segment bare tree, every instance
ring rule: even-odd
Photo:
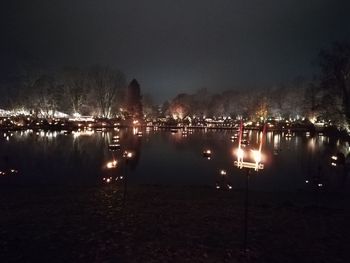
[[[327,95],[331,95],[328,99],[329,103],[334,104],[340,99],[342,111],[345,118],[348,124],[350,123],[350,43],[345,42],[343,43],[336,42],[328,49],[322,50],[319,55],[319,64],[321,69],[321,73],[320,78],[321,88],[327,91]],[[333,100],[329,101],[330,97]]]
[[[26,71],[23,75],[21,89],[18,95],[17,99],[19,103],[32,112],[35,116],[41,115],[45,117],[49,117],[54,115],[58,107],[59,97],[59,87],[56,82],[52,75],[42,71],[38,70],[34,70],[30,71]]]
[[[113,110],[116,105],[117,105],[117,101],[122,92],[122,89],[125,88],[125,79],[124,74],[120,71],[116,70],[112,70],[107,67],[95,66],[89,70],[88,75],[88,84],[92,93],[97,104],[97,115],[108,118],[112,116]]]
[[[82,113],[87,105],[87,95],[88,91],[87,84],[87,73],[79,69],[75,68],[69,68],[64,70],[61,76],[62,77],[63,91],[65,96],[65,100],[67,100],[69,109],[72,113]]]

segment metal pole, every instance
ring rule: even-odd
[[[128,159],[126,158],[125,166],[124,171],[124,184],[123,199],[123,206],[124,206],[126,202],[127,192],[127,173],[128,163]]]
[[[246,184],[245,201],[245,205],[244,222],[244,254],[246,255],[248,248],[247,249],[248,235],[248,215],[249,197],[249,173],[250,173],[249,169],[247,169],[246,178]]]

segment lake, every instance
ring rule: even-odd
[[[129,184],[176,185],[201,185],[228,190],[244,188],[247,172],[234,166],[236,144],[231,139],[235,132],[228,130],[190,130],[184,133],[180,130],[176,133],[169,130],[145,129],[141,132],[132,128],[109,131],[84,131],[80,132],[50,131],[31,131],[2,132],[0,139],[0,170],[7,174],[0,176],[0,185],[59,185],[74,184],[89,185],[113,183],[126,176]],[[331,156],[341,152],[347,157],[350,145],[344,141],[327,137],[321,134],[297,133],[287,137],[285,133],[269,132],[265,136],[262,152],[264,169],[258,172],[250,171],[250,188],[264,191],[295,191],[307,189],[320,189],[330,191],[342,191],[350,189],[345,165],[333,166]],[[258,131],[249,131],[246,136],[250,144],[246,150],[247,154],[258,147],[260,135]],[[130,151],[133,155],[129,161],[122,157],[124,151]],[[203,157],[203,150],[211,149],[212,154],[210,159]],[[108,145],[119,143],[121,148],[111,151]],[[108,169],[107,163],[116,160],[116,168]],[[114,140],[115,136],[119,136],[119,141]]]

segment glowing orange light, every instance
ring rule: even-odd
[[[117,161],[115,160],[108,162],[106,165],[107,168],[110,169],[115,168],[117,165]]]
[[[243,149],[239,148],[236,150],[236,153],[238,161],[243,161],[244,153]]]
[[[253,160],[254,158],[254,160],[257,164],[261,162],[261,155],[260,151],[256,150],[252,150]]]
[[[133,153],[128,151],[126,151],[123,153],[123,157],[129,159],[131,159],[133,157]]]

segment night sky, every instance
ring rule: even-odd
[[[335,40],[345,40],[350,38],[350,0],[210,0],[145,0],[141,1],[73,0],[27,0],[25,1],[9,1],[1,4],[1,48],[0,75],[1,81],[5,82],[17,73],[21,68],[34,66],[50,68],[59,68],[65,66],[78,66],[85,67],[96,64],[108,65],[123,70],[129,79],[135,78],[140,82],[143,93],[150,93],[159,101],[172,97],[180,92],[191,92],[203,87],[217,91],[233,88],[245,88],[269,86],[289,81],[299,76],[310,78],[317,68],[312,64],[320,49],[328,46]]]

